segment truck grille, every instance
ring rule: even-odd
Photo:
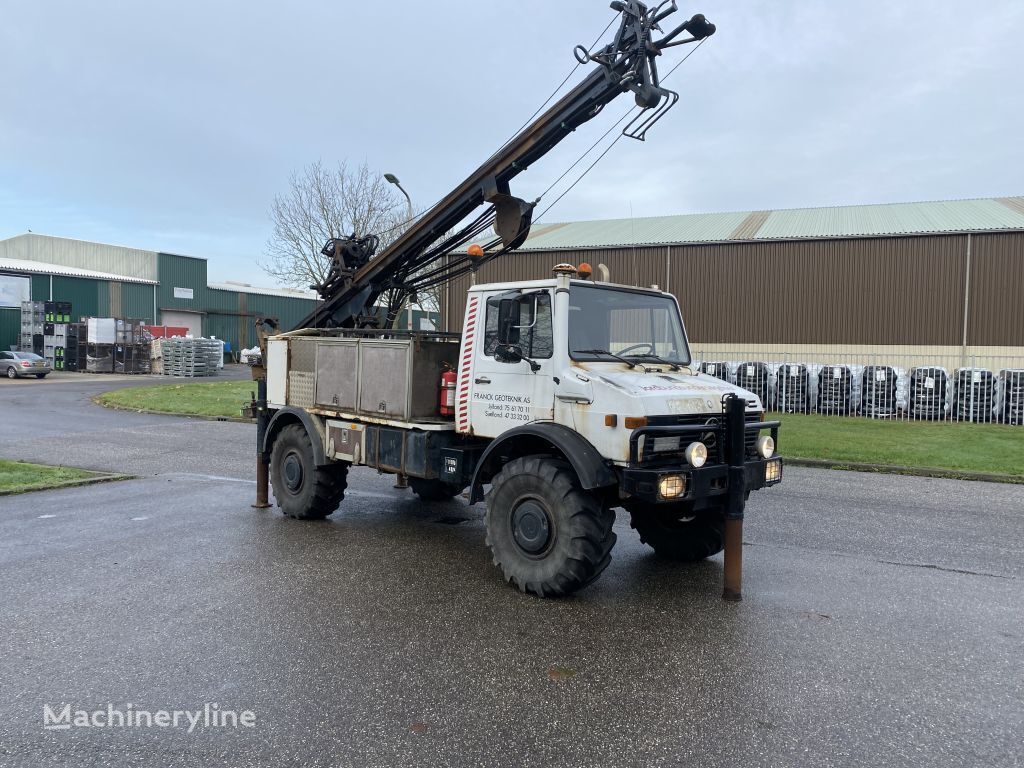
[[[649,417],[648,424],[653,427],[692,426],[707,427],[706,431],[680,433],[679,450],[663,451],[654,451],[654,437],[649,435],[642,436],[638,446],[637,461],[640,466],[649,467],[680,465],[685,462],[684,451],[689,444],[696,441],[704,442],[708,449],[708,465],[725,463],[725,415],[681,415]],[[745,453],[748,458],[756,456],[757,431],[748,430],[745,436]],[[670,438],[674,435],[670,429],[658,433],[658,437]],[[747,424],[758,424],[758,421],[748,420]]]

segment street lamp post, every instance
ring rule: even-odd
[[[405,197],[407,202],[408,221],[407,223],[411,222],[414,217],[414,211],[410,195],[402,186],[397,176],[391,173],[385,173],[384,178],[387,182],[397,187]],[[409,330],[412,330],[412,308],[409,304],[408,309],[409,314],[408,323]],[[401,312],[404,308],[399,309],[399,317]]]
[[[387,173],[383,175],[387,182],[396,186],[400,190],[407,200],[408,213],[409,219],[413,219],[414,215],[412,202],[410,196],[402,186],[398,178],[393,174]]]
[[[401,185],[400,180],[393,174],[387,173],[383,175],[387,182],[394,185],[400,190],[407,200],[408,220],[411,221],[414,217],[414,212],[411,197]],[[403,489],[408,488],[408,478],[403,474],[398,474],[394,488]],[[408,306],[410,330],[412,314],[411,306]],[[402,309],[398,310],[401,314]]]

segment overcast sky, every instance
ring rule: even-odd
[[[572,46],[591,43],[613,14],[604,0],[292,1],[66,2],[62,0],[3,0],[0,41],[0,238],[32,231],[209,258],[211,279],[273,283],[257,269],[270,230],[267,210],[292,170],[316,160],[361,162],[398,175],[420,208],[453,188],[534,111],[573,66]],[[681,3],[679,19],[702,11],[719,30],[668,82],[683,99],[643,144],[625,140],[547,217],[548,221],[997,196],[1024,195],[1024,4],[1021,0],[841,2],[833,0],[704,0],[693,6]],[[538,195],[627,108],[626,96],[515,182],[513,192],[528,198]],[[683,55],[675,49],[662,68]]]

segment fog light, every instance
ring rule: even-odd
[[[686,449],[684,455],[686,460],[689,465],[695,468],[700,468],[704,466],[708,457],[708,453],[706,445],[701,442],[696,442],[689,445]]]
[[[775,440],[770,436],[760,436],[756,443],[756,449],[758,453],[762,458],[767,459],[774,455],[775,451]]]
[[[684,495],[686,483],[684,476],[674,475],[669,475],[661,478],[659,482],[659,494],[662,499],[672,499]]]
[[[779,458],[766,463],[765,474],[765,483],[775,483],[780,481],[782,477],[782,462]]]

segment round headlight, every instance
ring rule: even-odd
[[[696,468],[700,468],[704,466],[708,457],[708,453],[706,445],[701,442],[694,442],[687,447],[684,453],[685,459],[690,466]]]
[[[759,437],[756,443],[756,449],[758,453],[762,458],[767,459],[774,455],[775,451],[775,442],[772,437],[767,435]]]

